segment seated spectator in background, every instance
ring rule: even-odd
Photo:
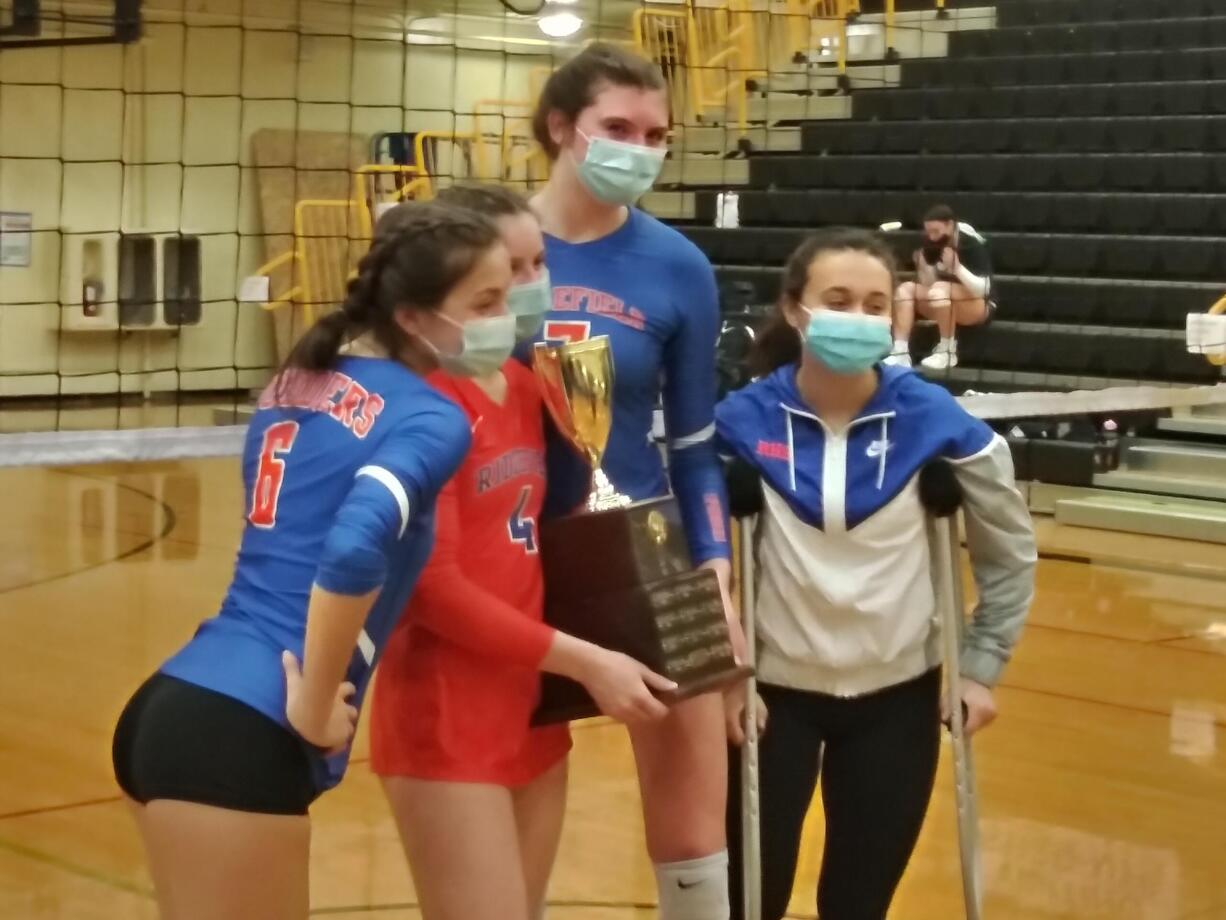
[[[909,342],[916,314],[935,321],[940,331],[940,341],[934,353],[921,362],[926,367],[937,371],[957,366],[956,326],[974,326],[988,322],[996,309],[991,297],[991,267],[985,239],[970,224],[958,222],[951,208],[939,204],[924,216],[924,236],[921,248],[913,254],[917,280],[901,283],[896,294],[893,326],[894,348],[886,363],[910,366]]]

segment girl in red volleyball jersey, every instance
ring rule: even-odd
[[[542,622],[544,593],[536,529],[545,487],[542,406],[533,373],[514,359],[467,377],[446,373],[450,362],[479,360],[478,350],[441,358],[442,370],[427,380],[462,408],[472,426],[473,446],[458,473],[438,497],[436,546],[404,617],[389,643],[378,677],[372,717],[372,763],[392,806],[426,920],[467,920],[490,917],[533,920],[540,915],[561,829],[566,793],[566,760],[571,738],[566,725],[529,728],[542,669],[583,682],[604,713],[627,722],[661,717],[666,711],[648,690],[672,685],[634,660],[557,632]],[[551,301],[541,231],[525,200],[494,185],[445,189],[437,202],[480,212],[495,220],[510,251],[515,284],[507,300],[522,341],[534,336]]]

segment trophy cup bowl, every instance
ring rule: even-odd
[[[565,632],[635,658],[678,684],[678,690],[659,695],[666,702],[674,702],[740,680],[752,672],[735,658],[717,576],[710,570],[693,568],[676,499],[672,495],[635,502],[618,492],[600,466],[612,427],[614,369],[608,336],[556,346],[536,345],[534,367],[546,407],[558,431],[592,467],[592,488],[582,510],[541,523],[541,550],[546,592],[545,622]],[[545,673],[535,725],[596,716],[599,711],[582,686],[565,678]]]
[[[630,499],[617,493],[600,466],[607,444],[612,424],[612,391],[614,375],[611,351],[607,335],[559,346],[535,345],[534,367],[544,402],[558,430],[588,462],[592,470],[593,488],[587,500],[587,511],[597,511],[630,505]]]

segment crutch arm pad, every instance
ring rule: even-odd
[[[753,516],[759,513],[763,506],[763,488],[761,476],[757,469],[747,462],[738,457],[725,462],[725,476],[729,500],[730,515],[737,518]]]
[[[928,513],[936,517],[947,517],[956,513],[962,502],[962,490],[950,463],[943,460],[933,460],[926,464],[920,471],[918,484],[920,501]]]

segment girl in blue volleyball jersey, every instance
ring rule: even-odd
[[[341,781],[361,700],[379,655],[433,546],[435,498],[468,451],[471,433],[464,412],[421,379],[444,359],[451,367],[498,365],[512,352],[516,323],[505,306],[512,275],[509,256],[493,223],[478,214],[433,205],[407,204],[384,215],[343,306],[309,330],[264,394],[250,426],[243,458],[247,516],[234,577],[220,610],[136,692],[121,717],[114,736],[114,769],[144,838],[162,915],[175,918],[304,918],[308,910],[309,806],[320,793]]]
[[[679,233],[632,206],[656,179],[665,155],[669,118],[666,84],[653,64],[616,46],[596,42],[558,69],[545,84],[534,118],[534,135],[553,162],[550,180],[533,202],[546,234],[546,259],[553,287],[553,302],[540,337],[552,343],[608,335],[616,371],[611,432],[602,466],[618,491],[637,500],[676,492],[695,564],[715,569],[726,589],[730,571],[726,506],[721,470],[712,446],[718,301],[713,269],[704,255]],[[631,728],[645,818],[648,851],[656,867],[661,920],[722,920],[728,916],[724,811],[727,779],[721,694],[708,693],[674,706],[665,719]],[[586,470],[568,490],[562,466],[549,465],[550,506],[567,511],[586,495]],[[654,409],[662,401],[669,456],[667,471],[652,436]]]

